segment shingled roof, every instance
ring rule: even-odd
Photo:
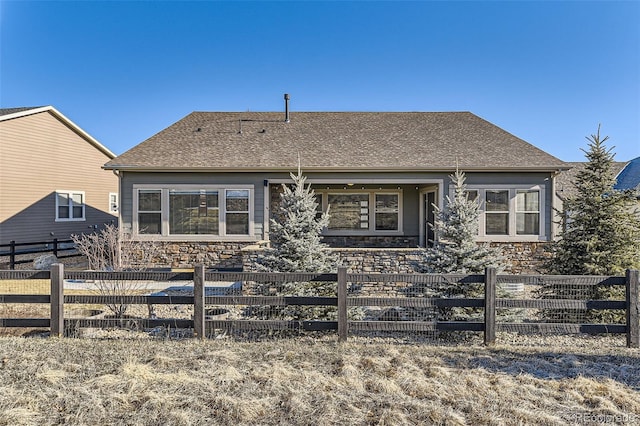
[[[365,171],[391,171],[400,170],[423,171],[454,170],[457,163],[462,170],[511,171],[557,170],[567,167],[562,161],[469,112],[298,112],[291,114],[291,122],[284,122],[284,113],[254,112],[194,112],[104,165],[107,169],[196,171],[213,170],[257,171],[290,170],[298,165],[298,155],[304,170]]]
[[[37,106],[39,107],[22,107],[4,108],[0,108],[0,116],[3,116],[26,111],[42,108],[43,107]]]
[[[575,196],[577,195],[577,190],[575,186],[575,182],[578,174],[587,166],[588,162],[567,162],[566,165],[571,168],[564,171],[557,176],[556,181],[556,191],[558,196],[562,199]],[[613,162],[611,166],[614,174],[618,177],[628,163],[624,162]]]

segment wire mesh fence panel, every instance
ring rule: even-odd
[[[356,309],[360,320],[351,322],[349,326],[350,335],[360,335],[372,337],[413,338],[436,340],[444,335],[438,323],[445,321],[470,321],[469,316],[482,316],[482,311],[474,312],[474,308],[467,308],[453,304],[447,305],[439,303],[445,298],[465,298],[471,294],[481,290],[481,284],[463,282],[457,276],[435,275],[415,275],[404,280],[395,281],[390,277],[377,277],[380,281],[373,281],[351,287],[349,303],[352,309]],[[353,278],[359,277],[354,273]]]
[[[48,326],[47,320],[50,316],[50,306],[49,302],[50,284],[47,271],[2,271],[0,278],[0,335],[22,335],[30,333],[36,329]]]
[[[522,336],[537,335],[540,339],[568,334],[592,334],[609,333],[618,334],[626,332],[625,322],[626,314],[624,277],[572,276],[500,276],[498,280],[498,297],[496,301],[498,330],[513,334],[508,337],[503,336],[500,340],[517,341]]]
[[[193,308],[193,285],[192,274],[188,273],[131,272],[101,273],[72,272],[66,275],[65,285],[65,331],[68,336],[79,336],[83,337],[104,334],[96,330],[125,330],[138,332],[150,335],[166,335],[170,328],[173,335],[180,334],[188,335],[193,333],[179,330],[192,328]]]
[[[336,283],[325,279],[321,281],[290,281],[286,279],[278,279],[270,280],[270,274],[255,274],[249,281],[216,281],[214,286],[205,285],[205,295],[208,302],[205,307],[205,318],[207,322],[207,333],[209,337],[227,335],[255,338],[280,335],[294,335],[308,331],[316,331],[336,328],[337,314]],[[295,274],[290,279],[311,278],[311,274]],[[212,278],[221,278],[214,275]]]

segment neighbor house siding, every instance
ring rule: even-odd
[[[101,227],[106,223],[117,221],[117,217],[109,214],[109,193],[118,192],[118,178],[109,170],[100,169],[110,158],[49,112],[41,112],[0,122],[0,243],[7,243],[12,240],[23,242],[68,238],[73,233],[86,232],[91,227]],[[77,191],[84,192],[85,221],[56,221],[56,190]]]

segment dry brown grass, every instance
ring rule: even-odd
[[[340,345],[332,335],[323,337],[301,337],[260,342],[241,342],[224,339],[201,342],[192,340],[164,341],[149,339],[125,340],[0,338],[0,425],[85,424],[165,425],[255,424],[382,425],[444,424],[457,425],[500,424],[582,424],[586,420],[612,420],[614,424],[637,424],[640,420],[640,350],[625,348],[623,338],[570,338],[570,345],[554,346],[551,338],[537,346],[521,340],[489,348],[474,344],[442,346],[359,338]]]

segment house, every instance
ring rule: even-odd
[[[626,162],[613,162],[611,166],[613,172],[615,176],[615,183],[613,187],[616,190],[637,191],[640,195],[640,157]],[[560,200],[559,204],[566,198],[577,195],[576,187],[574,183],[577,177],[578,173],[584,169],[588,162],[566,162],[569,169],[564,171],[557,177],[556,188],[557,195]]]
[[[640,200],[640,157],[631,160],[625,164],[623,169],[616,175],[616,184],[614,185],[614,189],[619,190],[628,190],[635,191]]]
[[[121,225],[137,239],[153,239],[163,246],[164,256],[158,260],[158,265],[185,266],[200,262],[216,267],[246,267],[247,247],[269,239],[269,220],[283,183],[291,182],[289,173],[297,169],[299,163],[323,210],[330,206],[331,219],[323,240],[353,264],[365,265],[362,270],[378,270],[382,263],[398,270],[410,269],[411,256],[406,254],[430,243],[435,204],[442,207],[446,195],[453,194],[449,175],[458,167],[466,173],[469,192],[481,200],[482,210],[478,240],[501,245],[506,253],[514,256],[515,270],[531,270],[535,265],[523,265],[554,236],[553,212],[556,175],[568,166],[562,161],[469,112],[290,112],[287,103],[285,113],[255,112],[194,112],[107,163],[104,169],[117,171],[120,177]],[[373,255],[377,261],[367,261]]]
[[[52,106],[0,109],[0,244],[6,244],[13,240],[19,243],[49,241],[53,239],[68,239],[72,233],[82,233],[102,227],[106,223],[117,221],[118,211],[118,178],[113,172],[102,169],[102,165],[115,157],[113,153]]]

